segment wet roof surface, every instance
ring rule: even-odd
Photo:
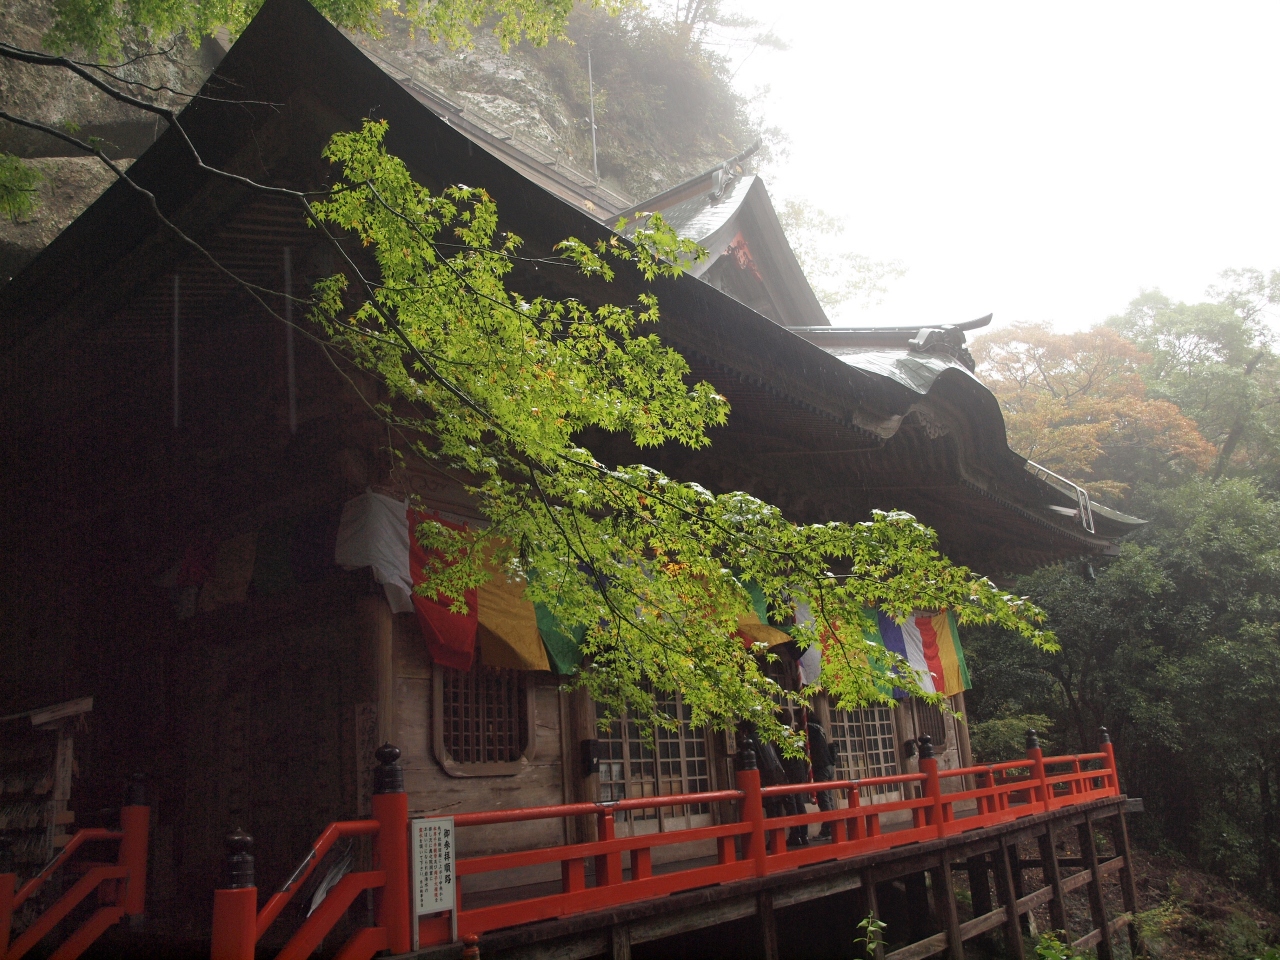
[[[664,221],[681,236],[698,241],[705,239],[725,225],[740,207],[756,177],[746,176],[732,179],[718,199],[709,191],[674,205],[661,211]]]
[[[832,347],[826,351],[843,362],[864,371],[888,378],[922,395],[927,394],[935,381],[942,372],[949,369],[959,371],[976,381],[976,377],[961,363],[947,355],[875,348],[861,349],[854,347]]]

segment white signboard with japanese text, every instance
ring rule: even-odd
[[[453,817],[416,818],[410,821],[411,876],[414,907],[414,949],[418,947],[418,917],[447,911],[454,912],[456,903],[455,886],[455,830]],[[456,914],[452,920],[456,926]]]

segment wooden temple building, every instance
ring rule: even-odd
[[[417,618],[402,609],[375,565],[339,564],[335,551],[346,509],[362,497],[417,498],[446,517],[478,519],[462,492],[427,472],[395,466],[385,426],[369,411],[380,389],[283,325],[156,217],[142,192],[118,182],[0,292],[3,519],[0,523],[0,715],[31,727],[29,710],[93,698],[52,741],[69,770],[56,832],[34,814],[32,851],[12,864],[20,882],[71,834],[120,806],[125,778],[143,775],[151,811],[144,933],[175,955],[207,955],[213,891],[224,883],[225,837],[234,826],[253,834],[257,889],[279,889],[326,824],[369,817],[377,798],[378,744],[395,743],[410,816],[473,816],[455,842],[461,860],[709,829],[694,842],[656,845],[618,873],[609,855],[587,856],[581,877],[554,857],[457,877],[486,957],[849,956],[859,920],[873,910],[886,917],[892,957],[964,956],[964,942],[1001,926],[1012,945],[1032,913],[1048,904],[1066,927],[1068,890],[1090,888],[1090,916],[1082,941],[1107,952],[1124,915],[1108,914],[1102,886],[1125,874],[1122,793],[1105,751],[1080,759],[1059,786],[1014,787],[1016,770],[986,774],[989,797],[968,796],[945,816],[989,815],[982,828],[949,834],[924,801],[930,762],[938,777],[973,766],[964,724],[920,703],[844,711],[818,697],[811,707],[837,746],[837,779],[881,782],[842,793],[842,802],[885,806],[869,835],[905,830],[901,838],[824,859],[816,845],[785,869],[748,871],[741,820],[734,742],[685,725],[651,749],[627,720],[600,731],[592,702],[563,688],[552,661],[503,636],[482,634],[480,659],[469,672],[434,664]],[[744,490],[778,505],[795,521],[858,520],[875,508],[908,510],[935,529],[948,556],[996,579],[1066,558],[1108,554],[1134,522],[1009,451],[997,401],[973,374],[962,326],[872,331],[831,328],[792,255],[762,183],[731,162],[633,209],[659,209],[713,254],[697,275],[653,282],[664,315],[658,332],[732,403],[732,416],[708,449],[645,452],[645,462],[716,491]],[[482,184],[535,257],[565,238],[604,239],[624,204],[514,149],[372,58],[300,0],[268,0],[181,121],[208,164],[270,184],[322,189],[332,175],[320,152],[330,135],[374,115],[390,122],[386,145],[429,188]],[[172,129],[129,168],[166,217],[236,275],[269,290],[302,290],[335,268],[330,254],[288,202],[201,171]],[[703,885],[652,886],[601,907],[503,914],[504,904],[678,873],[707,861],[727,869]],[[566,269],[521,263],[508,282],[523,293],[627,303],[642,289],[626,276],[601,287]],[[459,956],[463,946],[438,926],[420,930],[421,956]],[[698,801],[597,814],[616,801],[705,793]],[[1101,861],[1091,824],[1097,818],[1116,824],[1112,859]],[[972,885],[973,919],[957,916],[951,871]],[[596,455],[629,464],[641,454],[601,437]],[[369,904],[358,898],[340,920],[350,931],[364,925]],[[1081,843],[1059,870],[1053,828]],[[503,819],[503,812],[568,804],[568,813]],[[953,793],[982,787],[972,771],[947,780]],[[1018,841],[1038,842],[1039,859],[1018,859]],[[306,922],[294,903],[279,925]]]

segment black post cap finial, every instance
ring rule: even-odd
[[[1100,734],[1100,743],[1105,744],[1112,743],[1108,729],[1104,726],[1099,728]]]
[[[932,738],[929,734],[925,734],[917,738],[919,746],[919,759],[933,759],[935,755]]]
[[[741,746],[737,754],[735,762],[736,769],[740,771],[753,770],[757,770],[757,757],[755,752],[751,747],[750,741],[745,741]]]
[[[403,770],[398,762],[402,752],[398,748],[388,742],[384,744],[375,751],[375,757],[380,765],[374,771],[374,794],[401,793],[405,792]]]
[[[1040,747],[1040,743],[1038,737],[1037,731],[1033,729],[1028,729],[1026,732],[1026,750],[1039,749]]]
[[[253,837],[238,827],[225,838],[227,880],[226,889],[242,889],[255,887],[255,866],[252,851]]]
[[[125,796],[125,804],[131,806],[146,806],[145,774],[136,771],[126,783]]]

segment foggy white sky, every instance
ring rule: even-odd
[[[875,258],[900,258],[910,268],[879,307],[846,311],[838,323],[955,322],[994,311],[997,323],[1046,320],[1063,329],[1085,327],[1121,309],[1143,287],[1158,287],[1174,298],[1196,299],[1225,267],[1280,267],[1279,83],[1280,4],[895,2],[738,0],[732,5],[762,19],[792,44],[788,52],[757,51],[740,66],[737,81],[744,92],[769,84],[764,123],[781,125],[792,138],[791,158],[768,179],[772,195],[805,197],[843,219],[850,247]]]

